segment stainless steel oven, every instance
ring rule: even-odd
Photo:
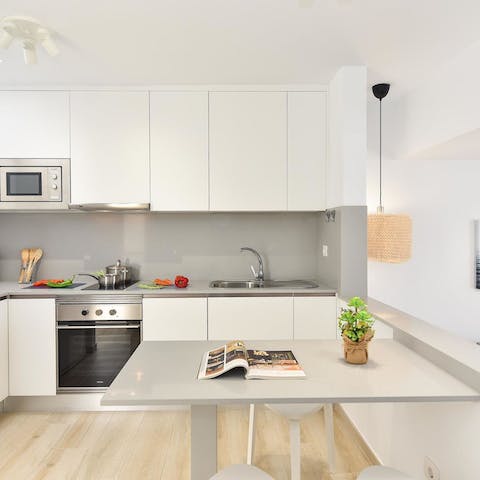
[[[75,297],[60,297],[57,301],[57,392],[80,391],[94,391],[106,389],[111,383],[141,342],[142,336],[142,297],[125,295],[86,295]]]
[[[5,209],[67,209],[70,195],[70,170],[69,159],[0,159],[0,208]]]

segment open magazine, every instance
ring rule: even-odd
[[[305,374],[292,352],[284,350],[276,351],[270,351],[247,349],[243,341],[232,341],[232,342],[205,353],[202,359],[198,375],[198,379],[208,379],[218,377],[226,372],[236,368],[244,368],[246,372],[245,379],[305,378]]]

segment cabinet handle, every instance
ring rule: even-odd
[[[139,329],[141,325],[104,325],[102,326],[57,326],[57,330],[62,330],[75,329],[79,330],[88,329]]]

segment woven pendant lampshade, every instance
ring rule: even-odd
[[[377,213],[368,215],[368,259],[386,263],[401,263],[410,259],[411,255],[412,221],[408,215],[396,214],[385,214],[382,204],[382,123],[381,110],[382,100],[388,93],[390,84],[377,84],[372,87],[373,94],[380,100],[380,184],[379,193],[380,191],[380,204],[377,209]]]
[[[368,216],[368,255],[369,259],[387,263],[401,263],[407,261],[411,256],[411,246],[412,224],[411,219],[408,215],[376,213]]]

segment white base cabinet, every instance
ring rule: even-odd
[[[293,297],[216,297],[208,299],[208,340],[228,340],[232,339],[249,340],[260,340],[293,339]]]
[[[336,317],[337,306],[336,297],[331,296],[327,297],[294,297],[294,339],[336,339],[337,332]]]
[[[8,369],[9,361],[8,354],[9,350],[8,345],[8,300],[4,300],[0,302],[0,401],[4,400],[9,395],[8,374]]]
[[[9,396],[56,395],[56,352],[55,329],[55,299],[10,299],[8,316],[9,322]]]
[[[143,303],[143,340],[148,341],[191,340],[207,340],[207,298],[144,298]]]

